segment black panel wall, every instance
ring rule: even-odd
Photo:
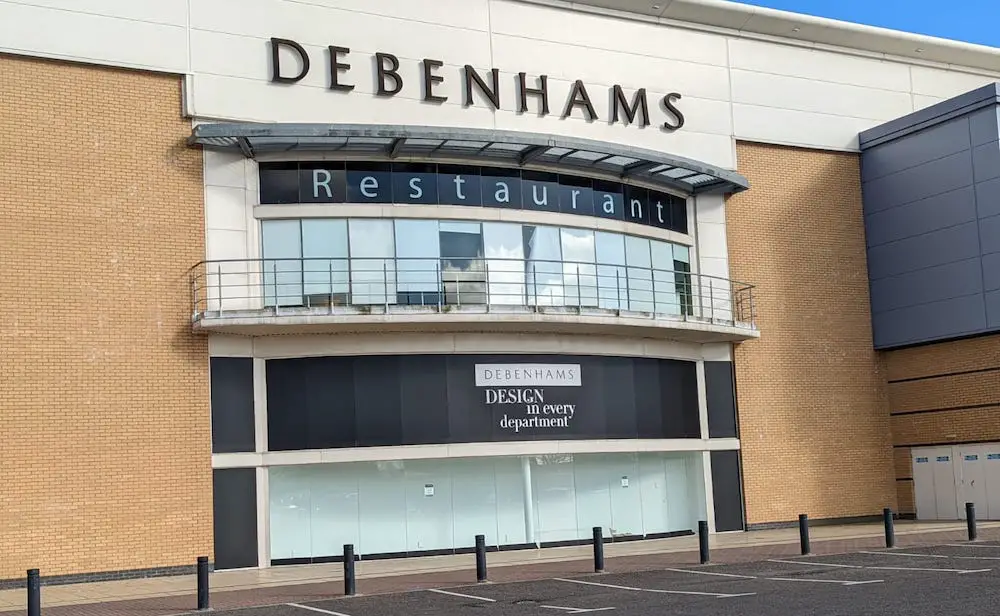
[[[252,358],[212,357],[210,361],[211,416],[212,420],[212,453],[251,452],[255,450],[255,433]]]
[[[215,562],[215,569],[228,569],[258,566],[257,543],[256,493],[256,471],[252,468],[237,468],[235,469],[217,469],[213,471],[213,495]]]
[[[403,356],[324,357],[269,360],[266,365],[270,451],[365,446],[527,440],[629,438],[700,438],[695,363],[686,361],[586,356],[557,356],[413,355]],[[542,364],[561,371],[578,370],[573,386],[545,380],[537,385],[484,383],[477,385],[477,365],[521,365]]]
[[[705,375],[706,397],[710,438],[734,438],[738,436],[735,382],[733,367],[733,363],[728,361],[705,361]]]
[[[716,532],[741,530],[744,528],[744,513],[739,451],[711,451],[711,471],[712,477]]]

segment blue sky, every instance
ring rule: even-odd
[[[943,2],[939,0],[737,0],[743,3],[883,27],[975,43],[1000,47],[1000,0],[951,0]]]

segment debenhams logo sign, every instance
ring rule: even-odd
[[[270,42],[271,60],[271,82],[291,85],[304,79],[311,70],[312,60],[305,48],[296,41],[273,37]],[[647,126],[651,124],[650,106],[645,88],[640,88],[628,96],[620,85],[615,84],[609,90],[611,112],[608,121]],[[533,111],[542,116],[550,114],[550,101],[553,97],[550,91],[547,75],[528,76],[526,72],[519,72],[514,80],[518,114]],[[501,106],[501,80],[499,68],[492,68],[487,74],[481,74],[470,65],[465,65],[460,76],[464,87],[463,107],[475,105],[474,91],[478,91],[488,106],[499,110]],[[376,52],[373,57],[376,79],[376,96],[393,97],[410,85],[405,83],[399,72],[400,60],[392,53]],[[350,48],[330,45],[326,54],[329,90],[347,92],[354,90],[355,84],[349,82],[352,65],[349,61]],[[577,114],[590,122],[600,120],[587,87],[581,80],[576,80],[570,87],[565,103],[561,105],[560,118],[566,118]],[[443,103],[449,98],[434,92],[447,77],[439,72],[445,66],[441,60],[424,59],[419,62],[421,79],[421,100],[433,103]],[[655,101],[659,126],[664,131],[674,131],[684,126],[686,118],[676,104],[682,94],[672,92]],[[298,72],[293,74],[281,68],[281,49],[297,55],[299,59]],[[533,105],[529,105],[529,97],[533,99]]]

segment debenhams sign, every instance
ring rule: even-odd
[[[305,48],[296,41],[273,37],[270,42],[271,60],[271,82],[291,85],[304,79],[311,70],[312,60]],[[621,86],[616,84],[608,90],[611,101],[610,123],[622,122],[644,126],[651,125],[650,107],[645,88],[638,89],[629,97]],[[519,72],[514,80],[518,113],[535,112],[540,116],[549,115],[551,95],[547,75],[528,76],[526,72]],[[463,107],[475,105],[474,91],[478,91],[486,104],[494,109],[501,109],[501,94],[500,71],[495,67],[483,75],[470,65],[465,65],[461,73],[464,88]],[[376,79],[376,96],[391,97],[410,87],[399,74],[400,60],[392,53],[376,52],[373,57]],[[350,80],[349,73],[352,67],[349,48],[330,45],[326,54],[329,90],[351,93],[355,86]],[[588,121],[600,120],[587,87],[581,80],[576,80],[570,87],[565,103],[560,105],[560,118],[578,115]],[[423,59],[420,63],[422,101],[443,104],[448,98],[435,92],[446,79],[439,71],[445,66],[441,60]],[[674,131],[684,126],[685,118],[677,104],[682,95],[675,92],[664,95],[656,104],[658,123],[662,130]],[[297,73],[281,66],[280,58],[282,48],[297,55],[300,61]],[[534,101],[529,106],[529,97]]]

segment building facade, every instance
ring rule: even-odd
[[[202,553],[219,569],[333,561],[348,542],[366,559],[468,551],[478,533],[499,550],[585,542],[596,525],[616,542],[689,534],[705,519],[713,532],[737,532],[791,523],[800,512],[827,521],[867,519],[887,507],[921,519],[958,519],[970,500],[983,517],[1000,518],[1000,146],[997,50],[728,3],[680,0],[656,6],[616,0],[578,2],[497,0],[242,0],[39,2],[0,3],[0,125],[2,309],[0,372],[0,584],[33,567],[66,580],[183,572]]]

